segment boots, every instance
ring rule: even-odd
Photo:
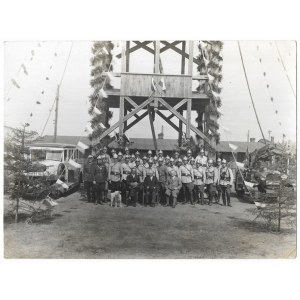
[[[192,191],[188,194],[190,194],[190,201],[191,205],[194,205],[194,201],[193,192]]]
[[[169,196],[166,195],[165,198],[166,198],[166,202],[164,206],[165,207],[169,206]]]
[[[175,197],[173,197],[173,203],[172,208],[175,208],[177,203],[177,198]]]

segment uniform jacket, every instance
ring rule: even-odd
[[[122,180],[126,180],[128,175],[131,174],[131,169],[128,164],[124,163],[122,163],[121,168]]]
[[[149,167],[145,169],[145,176],[146,174],[145,178],[147,176],[147,172],[150,170],[154,171],[153,172],[153,174],[158,180],[158,173],[157,169],[153,164],[151,168]]]
[[[192,166],[188,164],[187,164],[179,167],[180,178],[182,183],[188,183],[193,182],[194,177],[193,170]]]
[[[175,171],[176,172],[176,176],[180,178],[179,176],[180,176],[178,167],[174,165],[172,167],[170,166],[167,167],[169,177],[170,175],[171,177],[171,171]]]
[[[215,183],[216,185],[218,178],[218,173],[215,167],[211,166],[212,167],[207,167],[205,171],[206,173],[206,182],[204,183],[208,184]]]
[[[95,164],[92,168],[92,180],[97,182],[100,183],[101,183],[105,182],[108,178],[108,171],[105,165],[101,165]]]
[[[146,161],[145,165],[142,161],[142,164],[141,164],[145,169],[149,167],[149,165]]]
[[[87,160],[84,164],[83,169],[83,180],[86,181],[93,181],[92,179],[92,175],[91,173],[93,164],[94,164],[92,161],[90,164]]]
[[[201,185],[205,184],[206,180],[206,177],[205,168],[200,166],[201,167],[197,168],[195,167],[193,171],[194,171],[194,184],[197,185]]]
[[[233,185],[233,173],[231,169],[227,167],[221,167],[219,171],[219,179],[220,177],[219,184],[222,185]]]
[[[175,177],[168,177],[166,184],[166,188],[170,190],[180,190],[182,188],[182,184],[180,179],[178,177],[174,176]]]
[[[140,166],[136,167],[136,171],[138,176],[140,176],[141,180],[143,181],[146,175],[145,174],[145,169],[142,165],[138,165]]]
[[[119,162],[114,162],[116,163],[111,163],[110,166],[109,175],[109,179],[115,182],[117,182],[121,180],[121,163]]]
[[[144,181],[144,187],[148,187],[152,188],[157,187],[158,183],[158,181],[156,177],[154,176],[153,175],[151,180],[150,176],[147,175]]]
[[[126,183],[130,188],[131,184],[135,182],[139,184],[140,182],[141,184],[141,180],[140,176],[136,175],[134,176],[131,174],[127,176]]]
[[[159,166],[157,167],[158,175],[159,182],[164,182],[162,183],[166,182],[168,175],[168,171],[167,166],[163,165],[161,166]]]
[[[202,166],[203,165],[206,166],[207,164],[207,157],[206,156],[200,157],[202,156],[198,155],[195,160],[195,162],[200,162]]]

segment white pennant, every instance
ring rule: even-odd
[[[209,64],[209,60],[208,60],[203,56],[204,61],[206,66]]]
[[[236,162],[237,167],[241,169],[245,168],[244,167],[244,163]]]
[[[100,89],[100,93],[102,96],[102,98],[108,98],[108,96],[106,92],[105,92],[103,88]]]
[[[162,85],[162,90],[165,91],[166,90],[166,86],[164,80],[164,78],[161,78],[160,81],[161,87]]]
[[[151,83],[152,90],[156,91],[157,89],[153,78],[152,76]]]
[[[68,163],[73,167],[77,169],[80,169],[81,168],[81,164],[79,164],[73,160],[71,159],[69,159]]]
[[[229,147],[234,151],[236,151],[238,147],[236,145],[229,143]]]
[[[249,188],[253,188],[254,187],[254,183],[248,182],[249,181],[244,181],[246,187]]]
[[[77,144],[77,148],[81,153],[85,153],[85,149],[86,150],[90,147],[88,146],[82,142],[79,141]]]
[[[102,114],[101,113],[101,112],[95,105],[93,112],[98,115]]]
[[[102,48],[102,49],[105,54],[108,55],[109,55],[109,54],[105,46]]]
[[[212,81],[210,82],[214,81],[214,77],[212,75],[208,74],[207,75],[209,79],[209,81]]]
[[[91,122],[88,122],[85,128],[88,132],[90,134],[94,133],[93,132],[93,129],[91,125]]]
[[[69,189],[68,185],[59,179],[55,182],[64,188],[67,189]]]

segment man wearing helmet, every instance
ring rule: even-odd
[[[136,163],[135,162],[136,159],[134,154],[133,153],[130,157],[130,160],[128,164],[131,169],[135,167]]]
[[[153,166],[157,167],[158,165],[158,157],[155,155],[153,158]]]
[[[221,165],[221,158],[219,158],[218,157],[216,166],[218,177],[216,186],[217,190],[217,202],[219,203],[221,196],[222,192],[220,184],[220,179],[219,177]]]
[[[92,171],[93,159],[94,159],[92,155],[89,155],[86,162],[84,163],[83,168],[83,175],[84,187],[86,191],[88,202],[95,201],[95,199],[91,199],[91,198],[93,195],[92,188],[93,190],[93,185],[91,171]]]
[[[125,149],[125,155],[130,156],[130,151],[128,147],[125,147],[124,151]]]
[[[136,168],[132,168],[131,172],[132,173],[128,175],[126,181],[129,191],[128,203],[126,203],[127,205],[132,203],[135,208],[138,199],[138,195],[140,191],[141,187],[141,178],[137,175],[136,170]]]
[[[196,162],[200,162],[200,164],[204,167],[206,167],[207,163],[207,158],[204,154],[204,150],[202,147],[201,149],[198,156],[196,158]]]
[[[103,156],[98,156],[97,160],[97,164],[94,164],[92,168],[92,175],[93,185],[95,196],[95,204],[103,204],[103,203],[105,199],[104,198],[105,184],[108,179],[108,171],[103,160]]]
[[[120,191],[121,191],[121,157],[119,160],[117,154],[114,154],[110,165],[109,172],[109,183],[111,192]]]
[[[223,204],[225,207],[227,203],[228,206],[231,206],[230,199],[230,195],[231,191],[230,189],[233,185],[233,173],[231,169],[226,166],[226,162],[227,163],[225,159],[222,160],[222,165],[219,172],[219,181],[221,188],[222,192],[222,196]]]
[[[140,156],[140,152],[138,151],[136,151],[135,156],[136,160],[139,160],[140,162],[140,164],[142,164],[142,160]]]
[[[154,163],[151,157],[148,162],[148,168],[145,169],[146,173],[150,170],[152,171],[154,176],[158,179],[158,175],[157,168],[158,167],[154,166]]]
[[[161,158],[163,159],[163,163],[164,161],[163,152],[164,151],[160,150],[158,152],[158,159]]]
[[[142,166],[146,169],[149,167],[148,160],[146,156],[143,156],[142,161]]]
[[[149,161],[150,158],[152,158],[152,152],[150,149],[147,153],[147,160]]]
[[[190,149],[188,150],[187,151],[187,158],[189,165],[192,158],[193,159],[192,155],[192,151]]]
[[[163,199],[165,194],[166,183],[168,175],[167,165],[163,165],[163,159],[161,156],[158,160],[158,164],[157,169],[158,175],[159,187],[160,199]]]
[[[204,187],[206,179],[205,169],[198,160],[194,169],[194,191],[196,195],[197,201],[199,204],[200,202],[202,206],[204,203]],[[201,198],[201,203],[200,201]]]
[[[130,157],[126,155],[125,156],[125,162],[122,163],[121,167],[121,171],[122,185],[121,183],[122,189],[122,199],[126,199],[127,186],[126,181],[128,175],[131,174],[131,168],[129,167],[129,163]]]
[[[175,171],[176,172],[175,175],[177,177],[179,177],[179,170],[177,166],[175,165],[174,164],[175,161],[174,158],[170,158],[170,161],[169,166],[167,166],[168,175],[171,176],[171,171]]]
[[[194,178],[193,169],[189,163],[188,165],[188,158],[185,156],[183,159],[183,166],[182,164],[179,168],[180,177],[182,184],[183,193],[184,197],[184,200],[182,204],[186,204],[188,200],[187,201],[188,197],[192,205],[194,205],[193,196],[193,187],[194,189],[193,182]]]
[[[174,165],[177,166],[178,166],[179,153],[180,152],[176,151],[174,153]]]
[[[107,152],[107,148],[105,145],[102,149],[102,156],[104,156],[105,157],[108,164],[108,166],[111,162],[111,159],[109,154]]]
[[[205,171],[206,177],[206,184],[209,200],[209,204],[211,207],[213,197],[215,197],[216,189],[216,184],[218,177],[217,171],[213,165],[213,160],[211,159],[208,160],[208,165]]]

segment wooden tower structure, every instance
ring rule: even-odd
[[[99,142],[116,129],[119,128],[120,137],[128,130],[137,124],[145,117],[149,116],[155,147],[157,150],[156,143],[156,138],[153,125],[153,112],[158,115],[173,128],[177,131],[180,140],[183,133],[183,123],[186,127],[185,137],[189,139],[192,131],[196,134],[197,138],[208,144],[214,149],[216,144],[205,135],[205,116],[208,117],[206,108],[210,100],[203,89],[198,92],[192,90],[192,84],[194,80],[204,82],[204,87],[207,86],[208,77],[205,75],[194,75],[193,70],[194,64],[201,64],[194,56],[194,41],[124,41],[122,45],[122,52],[116,57],[121,58],[121,73],[114,73],[114,76],[120,77],[121,81],[120,89],[107,90],[108,98],[109,108],[119,108],[119,120],[102,133]],[[131,54],[139,49],[143,49],[149,52],[153,55],[153,73],[136,73],[130,72],[130,60]],[[160,54],[166,51],[172,51],[181,56],[180,74],[164,74]],[[191,124],[191,114],[194,109],[203,116],[202,120],[197,121],[202,123],[202,131]],[[179,118],[179,125],[175,124],[173,118]],[[186,118],[182,115],[186,110]],[[169,115],[162,112],[169,111]],[[186,66],[186,59],[189,61]]]

